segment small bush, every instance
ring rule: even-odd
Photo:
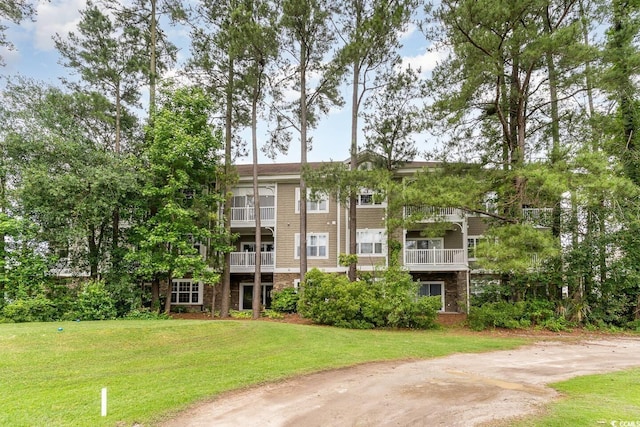
[[[369,329],[375,326],[374,316],[376,311],[370,305],[375,302],[374,289],[367,286],[367,282],[350,282],[346,275],[323,273],[314,268],[306,275],[298,305],[298,312],[304,317],[311,319],[316,323],[356,329]]]
[[[474,330],[480,331],[489,328],[499,327],[513,329],[529,326],[530,322],[521,323],[521,320],[524,316],[524,310],[525,304],[521,302],[515,303],[501,302],[486,303],[479,307],[472,307],[468,319],[469,327]]]
[[[479,307],[472,307],[468,320],[469,327],[474,330],[481,330],[498,327],[510,329],[529,328],[527,327],[535,326],[555,332],[565,331],[569,329],[570,324],[564,317],[555,315],[553,302],[545,300],[531,300],[533,301],[510,303],[505,301],[490,303],[486,303]]]
[[[283,313],[272,310],[264,310],[264,311],[262,314],[263,316],[268,318],[271,319],[284,319],[284,314],[281,314]]]
[[[417,285],[408,273],[395,269],[389,269],[385,274],[383,280],[377,281],[362,280],[351,283],[346,275],[323,273],[315,269],[308,273],[302,285],[302,291],[297,310],[302,316],[310,319],[316,323],[356,329],[367,329],[379,327],[430,328],[435,326],[435,321],[441,302],[440,297],[417,297]]]
[[[87,282],[83,285],[76,301],[73,307],[73,317],[82,320],[104,320],[116,318],[117,314],[114,302],[110,294],[105,287],[104,281],[92,280]]]
[[[640,332],[640,320],[635,320],[627,323],[627,328],[636,332]]]
[[[42,321],[52,321],[57,320],[56,315],[57,311],[53,302],[44,296],[40,295],[33,298],[19,299],[10,302],[3,307],[2,312],[2,317],[9,321],[19,323],[23,322]]]
[[[229,314],[231,318],[242,319],[248,319],[252,318],[252,311],[250,310],[238,311],[240,310],[231,310],[230,309]]]
[[[289,287],[281,290],[272,292],[272,298],[271,309],[277,312],[282,313],[293,313],[297,311],[297,306],[299,298],[299,295],[296,289],[291,287]]]
[[[162,313],[152,310],[148,308],[139,308],[129,311],[124,317],[124,319],[131,320],[163,320],[170,319],[169,315],[163,312]]]

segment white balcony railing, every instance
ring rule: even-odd
[[[231,207],[231,219],[232,223],[244,223],[248,224],[255,223],[255,211],[254,207]],[[271,206],[266,207],[260,207],[261,222],[268,223],[273,223],[275,219],[275,207]]]
[[[522,213],[524,221],[531,223],[535,225],[546,227],[550,227],[553,222],[553,208],[523,208]]]
[[[413,215],[417,215],[424,216],[425,220],[440,218],[445,217],[458,217],[462,216],[462,212],[460,209],[452,207],[447,207],[421,206],[405,206],[405,217]]]
[[[455,265],[461,265],[466,264],[466,253],[464,249],[405,249],[405,265],[409,266],[413,265],[418,266]]]
[[[230,266],[233,268],[251,268],[255,267],[256,252],[231,252],[230,257]],[[261,267],[274,267],[275,263],[274,252],[261,252]]]

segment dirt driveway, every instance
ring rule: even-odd
[[[543,342],[513,350],[476,354],[458,354],[446,357],[421,361],[374,363],[309,375],[240,392],[231,393],[189,410],[162,426],[167,427],[200,426],[465,426],[487,423],[535,412],[538,407],[558,396],[546,384],[584,375],[607,372],[640,365],[640,338],[590,339],[579,343]]]

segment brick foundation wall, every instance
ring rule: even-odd
[[[273,283],[274,285],[274,290],[278,291],[288,287],[293,287],[295,279],[300,279],[300,273],[274,273]]]

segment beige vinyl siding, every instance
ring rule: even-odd
[[[488,228],[484,218],[480,217],[468,217],[468,236],[474,236],[483,235]]]
[[[357,229],[363,229],[367,228],[374,229],[380,229],[384,228],[385,208],[374,208],[368,207],[370,208],[361,208],[357,210]]]
[[[463,236],[459,226],[454,226],[454,230],[449,230],[445,233],[444,240],[444,249],[463,249]]]
[[[294,260],[294,239],[295,233],[298,233],[300,228],[299,221],[299,214],[295,214],[295,188],[299,186],[297,183],[279,183],[277,194],[277,217],[276,231],[277,235],[276,250],[276,268],[286,268],[299,267],[299,260]]]
[[[299,259],[295,259],[295,235],[300,232],[300,214],[296,212],[296,188],[300,188],[298,182],[282,183],[278,185],[277,222],[277,241],[276,252],[277,268],[299,268],[300,264]],[[322,268],[337,267],[337,229],[338,225],[336,203],[334,199],[328,201],[329,213],[308,213],[307,218],[307,233],[328,233],[328,259],[308,259],[308,268]]]

